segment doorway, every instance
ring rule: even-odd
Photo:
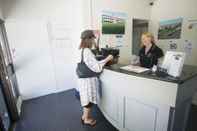
[[[148,30],[149,21],[148,20],[138,19],[133,19],[133,28],[132,39],[133,37],[132,42],[132,55],[137,55],[138,57],[138,53],[140,49],[141,41],[141,37],[142,33],[147,32]]]

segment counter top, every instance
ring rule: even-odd
[[[159,80],[169,82],[178,83],[176,84],[181,84],[190,79],[192,79],[192,78],[197,76],[197,67],[195,66],[188,65],[184,65],[182,73],[180,77],[179,78],[171,77],[173,76],[160,77],[158,76],[154,73],[150,71],[148,71],[141,73],[137,73],[120,69],[120,67],[125,66],[127,65],[121,64],[114,64],[116,65],[106,66],[105,69],[106,69],[121,73],[125,73],[125,74],[137,76],[151,79]]]

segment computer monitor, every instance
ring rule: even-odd
[[[167,73],[171,76],[175,77],[179,77],[181,75],[183,66],[184,64],[186,54],[183,52],[167,51],[165,55],[164,60],[162,64],[162,68],[163,68],[167,69]]]

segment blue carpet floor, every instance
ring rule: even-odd
[[[82,112],[81,110],[80,103],[75,97],[74,94],[74,90],[71,90],[64,92],[50,95],[30,100],[24,102],[22,106],[22,110],[21,119],[17,122],[16,126],[15,131],[117,131],[104,117],[97,107],[95,106],[94,105],[93,115],[97,120],[97,125],[93,128],[88,126],[82,125],[80,120]]]
[[[75,98],[74,94],[74,90],[70,90],[64,92],[50,95],[30,100],[24,102],[22,106],[22,110],[21,119],[17,122],[16,127],[14,131],[117,131],[104,117],[100,111],[95,105],[93,111],[93,115],[97,120],[97,124],[94,128],[87,126],[81,124],[80,120],[82,112],[81,109],[80,102]],[[189,118],[187,131],[197,131],[197,106],[192,106],[190,113],[190,117]]]

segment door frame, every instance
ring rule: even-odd
[[[150,20],[142,18],[132,18],[132,42],[131,43],[132,47],[131,54],[133,55],[137,55],[135,54],[134,53],[133,49],[134,45],[133,47],[134,43],[133,39],[134,40],[133,34],[134,36],[134,20],[137,20],[146,21],[148,25],[147,28],[147,32],[149,30],[149,26]]]
[[[2,35],[5,35],[3,36],[5,39],[5,43],[6,53],[8,53],[8,63],[6,66],[4,50],[3,49],[2,44],[0,44],[0,79],[3,87],[2,91],[5,97],[6,103],[8,110],[10,116],[12,121],[14,121],[18,120],[20,115],[20,111],[18,109],[18,99],[20,96],[18,89],[16,89],[18,92],[15,93],[19,93],[19,94],[16,95],[18,96],[14,96],[13,91],[13,83],[11,83],[12,79],[17,79],[15,78],[12,78],[12,74],[14,77],[15,73],[12,61],[12,59],[9,46],[8,44],[8,40],[7,39],[5,27],[4,27],[3,31],[4,31]],[[0,19],[0,23],[1,25],[5,23],[4,21]],[[17,85],[17,80],[16,81],[16,87]],[[12,71],[8,71],[8,69],[10,70]],[[15,91],[15,89],[14,88],[14,93]]]

